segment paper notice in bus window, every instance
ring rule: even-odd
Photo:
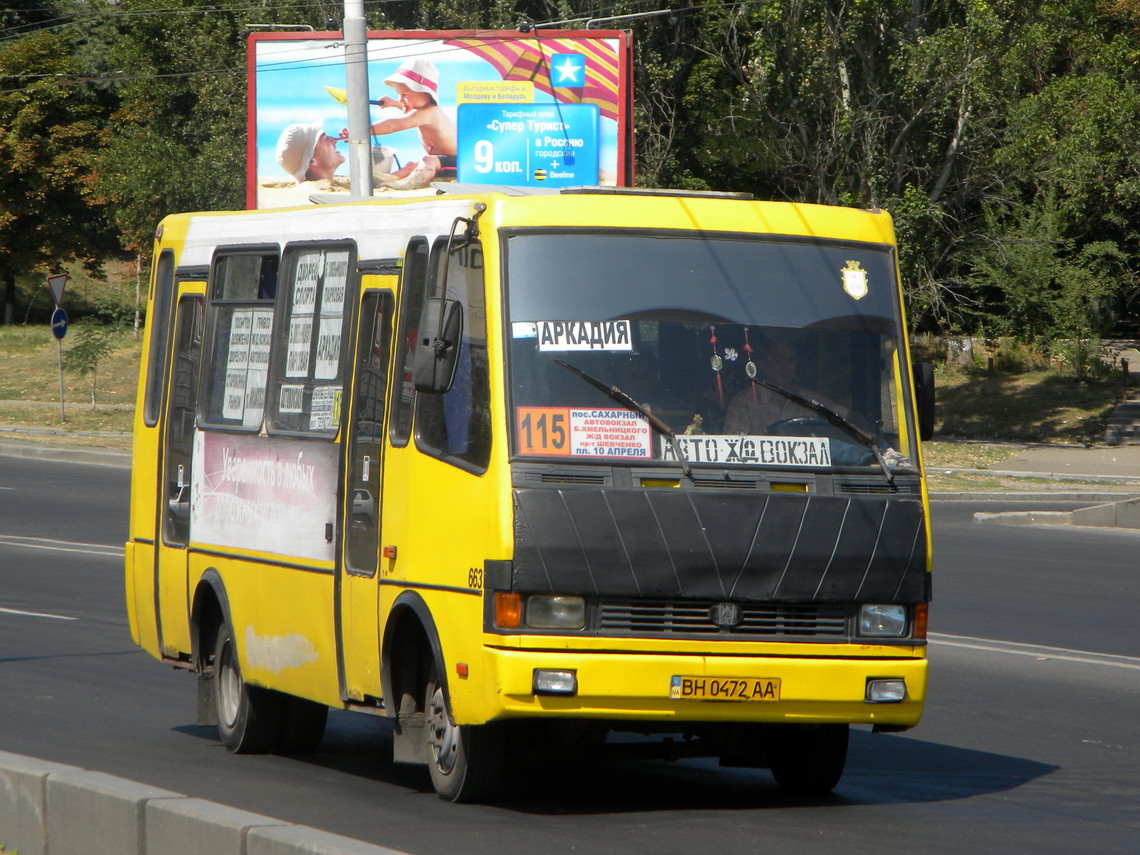
[[[263,415],[266,395],[267,371],[250,368],[246,374],[245,407],[242,417],[242,423],[244,427],[258,427],[261,423]]]
[[[253,318],[253,310],[235,311],[231,318],[230,328],[229,347],[227,357],[227,370],[231,371],[247,369],[249,362],[249,355]]]
[[[341,336],[342,322],[341,318],[326,318],[320,317],[314,378],[320,380],[336,379],[337,375],[341,348]]]
[[[538,347],[539,351],[633,351],[630,320],[588,321],[550,321],[537,321]]]
[[[223,419],[238,420],[242,419],[245,407],[246,371],[244,367],[237,371],[227,371],[226,375],[224,397],[222,413]]]
[[[308,377],[310,347],[312,330],[312,317],[295,317],[290,320],[290,324],[285,373],[287,377]]]
[[[349,254],[346,250],[327,253],[325,259],[325,275],[321,301],[321,315],[327,317],[335,317],[339,318],[343,315],[345,295],[348,275],[348,266]]]
[[[304,389],[304,385],[293,384],[288,385],[282,385],[279,390],[278,411],[282,413],[300,413],[303,411]]]
[[[298,257],[295,272],[291,311],[293,315],[310,314],[315,312],[317,287],[323,266],[324,254],[320,251],[300,253]]]
[[[323,386],[314,388],[312,395],[309,428],[314,431],[324,431],[333,430],[338,426],[340,415],[341,387],[337,386]]]
[[[830,440],[826,437],[715,435],[678,435],[676,441],[690,463],[733,464],[796,467],[830,467],[832,463]],[[672,445],[663,436],[660,445],[661,457],[668,461],[676,460]]]
[[[272,337],[273,311],[254,311],[252,319],[248,363],[250,369],[255,370],[267,371],[268,369]]]
[[[519,452],[524,455],[559,456],[598,459],[648,459],[652,457],[652,438],[649,423],[639,414],[621,409],[586,409],[538,407],[520,407],[515,410]]]

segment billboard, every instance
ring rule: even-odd
[[[632,47],[625,31],[423,31],[369,32],[368,63],[373,183],[376,193],[419,189],[437,181],[516,186],[555,187],[595,185],[633,185]],[[247,174],[247,207],[264,208],[307,203],[311,193],[349,193],[348,165],[345,159],[348,119],[345,86],[345,46],[340,32],[307,33],[260,33],[250,36]]]

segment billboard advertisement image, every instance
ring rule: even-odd
[[[522,32],[511,31],[371,32],[368,39],[368,77],[372,156],[372,184],[376,192],[420,190],[440,181],[524,187],[625,186],[633,184],[631,48],[627,32],[590,30]],[[255,209],[307,203],[311,194],[349,193],[347,153],[348,123],[344,43],[339,33],[269,33],[250,36],[247,206]]]

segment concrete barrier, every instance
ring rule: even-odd
[[[1072,511],[1072,524],[1077,525],[1128,528],[1133,529],[1140,528],[1140,499],[1134,498],[1122,501],[1103,504]]]
[[[0,851],[31,855],[404,855],[398,851],[237,809],[106,774],[0,751]]]
[[[1063,525],[1112,528],[1140,529],[1140,498],[1131,498],[1120,501],[1103,503],[1071,511],[1055,512],[1046,511],[976,512],[973,518],[976,523],[986,523],[1010,525]]]

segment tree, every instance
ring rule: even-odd
[[[99,145],[100,124],[106,108],[88,87],[74,84],[73,76],[77,70],[65,38],[44,30],[0,43],[0,162],[6,166],[0,185],[0,281],[4,283],[5,302],[4,323],[13,323],[17,276],[49,272],[66,262],[77,262],[96,274],[102,262],[121,251],[114,231],[110,228],[106,208],[92,196],[92,155]]]
[[[97,382],[98,368],[114,349],[116,344],[117,330],[113,327],[97,323],[89,323],[77,327],[75,344],[63,355],[63,366],[66,370],[73,371],[81,377],[91,376],[91,410],[97,409]]]

